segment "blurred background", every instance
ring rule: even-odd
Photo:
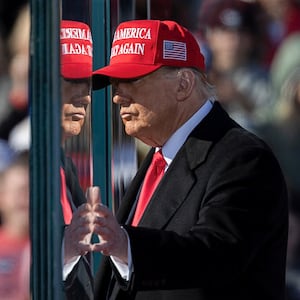
[[[171,19],[179,22],[193,32],[205,57],[208,77],[217,90],[219,100],[231,116],[243,126],[261,137],[271,146],[281,164],[289,189],[290,213],[290,228],[287,264],[287,300],[300,300],[300,112],[300,0],[163,0],[112,0],[107,2],[110,6],[109,30],[113,32],[118,23],[125,20],[146,18],[159,19]],[[1,200],[7,192],[2,185],[6,173],[30,147],[28,113],[29,108],[28,93],[28,71],[30,20],[29,4],[28,0],[11,0],[0,2],[0,230],[0,245],[5,223],[6,202]],[[113,167],[115,201],[119,202],[126,187],[148,149],[146,145],[126,137],[117,112],[113,110],[111,116],[113,136]],[[78,168],[83,189],[90,184],[90,159],[89,155],[90,127],[79,138],[79,143],[70,143],[69,150]],[[0,277],[8,275],[7,256],[0,256]],[[0,299],[27,299],[25,296],[21,298],[9,298],[8,284],[4,287],[0,285]],[[22,241],[26,240],[27,230],[18,241],[21,248],[25,245]],[[76,10],[75,0],[71,6]],[[27,245],[23,250],[28,252]]]

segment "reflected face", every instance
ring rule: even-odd
[[[135,137],[147,144],[151,146],[161,146],[169,137],[173,131],[176,125],[175,118],[178,107],[176,96],[177,80],[177,71],[163,68],[142,77],[128,80],[116,79],[111,79],[113,94],[113,102],[120,105],[120,115],[124,125],[126,133],[131,136]],[[169,119],[174,119],[174,123],[165,121]]]
[[[83,125],[85,120],[86,114],[86,110],[91,101],[91,79],[74,80],[70,80],[62,79],[61,83],[62,95],[62,135],[63,139],[80,134]]]

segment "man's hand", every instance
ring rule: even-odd
[[[127,236],[125,232],[121,227],[113,214],[110,209],[109,209],[101,203],[100,194],[98,203],[94,204],[94,211],[95,215],[94,226],[94,232],[99,238],[99,243],[93,244],[93,251],[97,251],[107,256],[113,256],[121,260],[122,262],[127,263],[128,257],[128,243]]]
[[[72,220],[70,225],[65,228],[65,248],[64,263],[68,262],[73,258],[85,254],[90,251],[95,251],[100,252],[104,255],[110,255],[115,257],[127,264],[128,246],[128,242],[126,233],[121,227],[110,209],[105,206],[101,203],[100,191],[99,187],[89,187],[86,194],[87,199],[87,203],[80,206],[73,214]],[[99,239],[99,243],[91,244],[91,237],[93,233],[97,235]]]

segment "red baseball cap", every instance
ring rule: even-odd
[[[120,23],[114,34],[111,51],[110,64],[93,72],[93,90],[100,89],[108,85],[110,77],[115,78],[128,79],[135,78],[146,75],[158,69],[163,66],[182,67],[193,67],[203,71],[205,70],[204,57],[201,52],[198,43],[190,31],[173,21],[147,20],[134,20]]]
[[[91,32],[89,26],[86,24],[81,22],[68,20],[62,20],[61,23],[60,34],[61,56],[61,74],[64,78],[71,79],[76,79],[87,78],[92,76],[92,55],[93,49]]]

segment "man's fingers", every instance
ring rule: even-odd
[[[100,192],[100,188],[97,186],[87,187],[86,198],[87,196],[87,201],[92,207],[97,204],[100,204],[101,202]]]
[[[77,247],[76,252],[80,255],[84,255],[88,252],[93,251],[93,246],[89,243],[83,242],[85,241],[81,241],[77,243]]]

